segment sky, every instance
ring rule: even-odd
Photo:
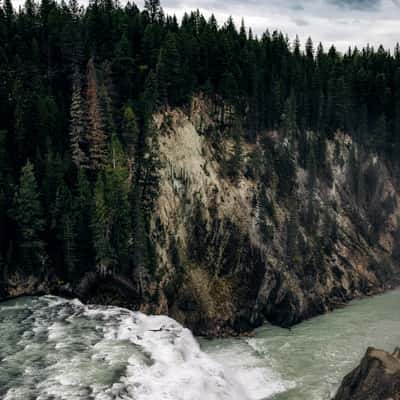
[[[229,16],[233,17],[239,27],[243,17],[247,27],[251,27],[255,34],[260,35],[268,28],[271,32],[275,29],[281,30],[292,39],[298,34],[303,44],[310,35],[315,43],[321,42],[326,46],[333,44],[342,51],[346,51],[349,46],[363,47],[368,43],[376,47],[382,44],[387,48],[393,49],[396,43],[400,41],[400,0],[239,0],[161,0],[164,10],[169,14],[175,14],[180,18],[185,11],[199,9],[207,16],[214,13],[219,23],[223,23]],[[144,1],[140,0],[136,3],[141,7]]]
[[[376,47],[382,44],[389,49],[393,49],[396,43],[400,41],[400,0],[238,0],[161,0],[162,6],[167,14],[174,14],[179,18],[187,11],[199,9],[207,17],[213,12],[219,23],[223,24],[231,15],[239,28],[243,17],[247,28],[251,27],[254,33],[260,36],[268,28],[271,32],[277,29],[288,35],[293,40],[297,33],[303,45],[310,35],[315,43],[321,42],[327,47],[333,44],[341,51],[346,51],[349,46],[356,46],[360,48],[368,44]],[[143,6],[144,0],[134,0],[139,7]],[[13,0],[16,7],[25,0]],[[128,0],[119,0],[122,4]],[[89,0],[83,0],[83,4]]]

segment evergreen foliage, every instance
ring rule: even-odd
[[[350,181],[359,202],[366,200],[360,157],[356,149],[363,147],[388,157],[397,169],[400,146],[400,59],[398,46],[394,54],[382,48],[351,49],[343,55],[333,47],[326,51],[308,39],[304,51],[298,38],[292,44],[283,33],[266,31],[259,39],[242,24],[239,31],[231,18],[220,27],[213,15],[208,20],[198,11],[185,14],[181,22],[163,13],[159,0],[146,0],[143,11],[131,2],[124,6],[113,0],[97,0],[84,7],[72,0],[68,3],[43,0],[39,5],[30,0],[17,11],[10,0],[4,0],[0,8],[0,222],[0,262],[13,261],[28,268],[43,267],[46,263],[70,274],[83,274],[96,266],[101,274],[137,270],[140,289],[145,291],[147,279],[153,272],[154,251],[149,234],[150,219],[159,190],[159,139],[152,114],[176,106],[187,107],[192,96],[203,92],[212,101],[219,124],[215,129],[233,141],[232,157],[228,159],[227,176],[237,183],[243,172],[261,184],[259,198],[264,239],[272,240],[274,233],[266,219],[275,220],[274,204],[291,201],[296,191],[298,163],[307,171],[307,230],[321,225],[330,241],[322,245],[328,254],[338,234],[333,214],[322,214],[313,194],[320,181],[329,177],[326,143],[339,130],[349,133],[355,143],[351,151],[348,172]],[[287,251],[289,263],[294,264],[301,247],[298,215],[292,215],[287,222]],[[284,140],[278,141],[260,133],[276,131]],[[253,155],[244,154],[245,143],[257,148]],[[265,193],[268,188],[279,197],[271,200]],[[293,156],[298,149],[299,161]],[[310,140],[310,131],[317,135]]]
[[[40,268],[43,266],[45,254],[44,243],[41,238],[44,229],[45,221],[43,217],[43,212],[39,197],[38,185],[35,177],[33,164],[28,160],[26,164],[22,169],[19,184],[16,190],[13,204],[12,215],[18,227],[18,236],[21,252],[20,262],[22,267],[33,268]]]

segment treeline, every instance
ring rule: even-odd
[[[256,133],[266,129],[280,129],[288,136],[300,138],[309,130],[316,132],[321,144],[338,129],[346,131],[363,144],[394,159],[400,144],[400,93],[396,90],[400,83],[400,46],[395,47],[394,55],[382,48],[351,49],[342,55],[332,46],[328,51],[308,40],[303,51],[297,38],[292,44],[281,32],[267,32],[258,38],[243,25],[238,30],[231,18],[221,27],[213,16],[207,20],[198,12],[187,13],[179,23],[175,17],[165,15],[158,0],[147,0],[143,11],[131,2],[123,7],[113,0],[94,0],[85,9],[74,0],[68,3],[43,0],[38,4],[29,0],[16,12],[10,0],[4,0],[0,10],[0,226],[0,264],[37,268],[52,265],[58,267],[61,275],[80,274],[96,266],[100,273],[137,270],[141,286],[154,269],[154,250],[148,234],[149,219],[158,188],[157,132],[152,125],[153,112],[165,106],[186,106],[192,95],[201,92],[210,97],[219,108],[221,127],[232,126],[240,119],[240,136],[234,128],[235,156],[228,172],[235,179],[241,159],[241,140],[255,141]],[[227,104],[236,111],[233,121],[231,113],[225,113]],[[291,167],[288,155],[281,164]]]

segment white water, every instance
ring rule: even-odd
[[[54,297],[23,298],[0,304],[0,400],[273,400],[325,400],[331,397],[344,375],[355,367],[368,346],[376,346],[390,351],[400,344],[400,290],[356,302],[344,308],[301,324],[290,331],[266,325],[258,330],[253,338],[200,341],[203,350],[188,330],[169,318],[149,316],[114,307],[86,306],[77,301],[69,301]]]
[[[189,331],[168,317],[147,316],[114,307],[86,306],[77,301],[70,301],[47,296],[40,298],[25,298],[0,304],[0,398],[6,400],[109,400],[113,399],[128,400],[242,400],[248,398],[243,389],[223,367],[201,351],[198,344]]]

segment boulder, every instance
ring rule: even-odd
[[[366,354],[357,368],[345,377],[334,399],[335,400],[400,400],[400,348],[396,349],[393,354],[388,353],[382,350],[378,350],[373,348],[369,348]]]

